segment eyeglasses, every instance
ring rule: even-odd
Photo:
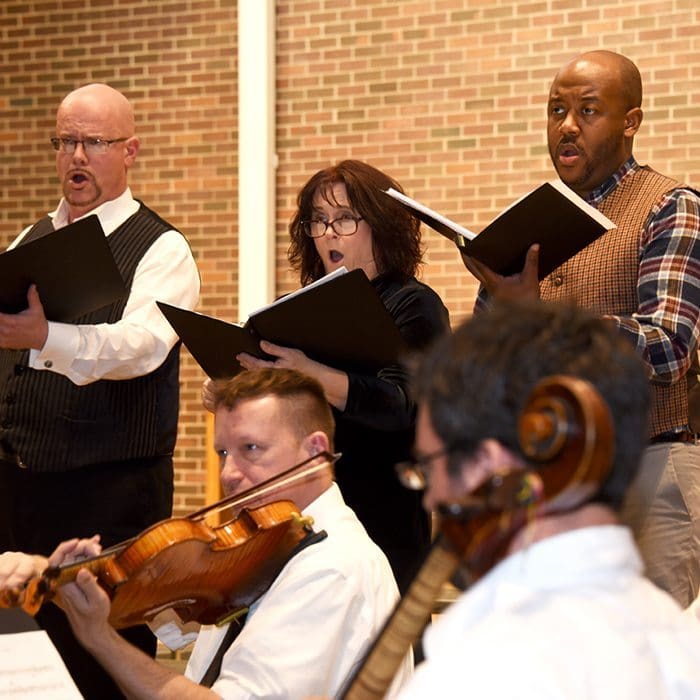
[[[109,149],[112,144],[128,140],[128,137],[113,139],[109,140],[97,138],[74,139],[70,138],[52,137],[50,140],[52,145],[55,150],[70,154],[74,153],[78,144],[82,145],[85,152],[91,154],[103,154]]]
[[[306,235],[312,238],[322,238],[326,233],[329,226],[334,232],[339,236],[350,236],[357,232],[359,222],[363,220],[363,217],[357,217],[347,214],[330,221],[319,219],[313,219],[302,222],[303,228]]]
[[[446,456],[457,451],[457,448],[451,447],[446,447],[427,455],[412,458],[408,460],[400,462],[395,465],[395,470],[401,484],[406,488],[412,490],[422,490],[427,487],[432,469],[431,462],[440,457]]]

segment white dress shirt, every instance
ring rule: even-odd
[[[602,526],[579,529],[545,539],[508,557],[461,597],[426,633],[424,641],[426,659],[400,694],[401,699],[474,697],[494,699],[571,700],[695,700],[700,698],[700,625],[671,598],[643,577],[641,560],[628,530],[620,526]]]
[[[175,230],[162,233],[138,263],[122,319],[113,324],[83,325],[49,321],[47,339],[42,349],[30,351],[29,366],[35,369],[52,371],[64,375],[77,385],[83,385],[102,379],[125,379],[146,375],[161,365],[178,339],[172,328],[155,304],[158,300],[189,309],[194,308],[199,299],[200,278],[190,247],[182,235]],[[101,205],[84,216],[96,214],[107,237],[140,207],[128,187],[122,195]],[[63,198],[57,209],[49,214],[56,229],[68,224],[68,206]],[[10,247],[15,247],[30,227],[22,232]]]
[[[352,510],[345,505],[337,485],[333,485],[303,511],[313,517],[315,530],[326,530],[328,538],[306,547],[288,562],[267,592],[251,608],[243,629],[223,658],[221,674],[211,689],[227,700],[253,698],[298,700],[310,696],[334,696],[352,670],[356,668],[369,643],[378,633],[398,600],[398,591],[386,557],[369,538]],[[199,681],[206,671],[226,631],[225,628],[202,627],[186,671],[188,678]],[[394,688],[405,681],[412,669],[412,655],[408,654],[396,678]]]

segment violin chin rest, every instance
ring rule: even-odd
[[[298,525],[305,529],[310,530],[314,523],[313,517],[309,516],[302,516],[299,512],[291,515],[293,521]]]

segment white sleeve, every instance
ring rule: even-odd
[[[29,364],[33,369],[54,371],[65,376],[79,386],[103,379],[121,380],[148,374],[160,366],[177,340],[177,336],[154,302],[158,300],[192,310],[199,300],[200,278],[189,244],[181,234],[175,231],[168,231],[161,235],[152,245],[138,264],[122,319],[113,324],[81,325],[50,322],[47,340],[42,349],[30,351]]]

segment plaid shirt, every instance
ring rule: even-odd
[[[696,348],[700,331],[700,196],[688,188],[677,188],[664,195],[650,213],[639,238],[639,270],[637,288],[639,303],[637,311],[630,316],[609,316],[630,339],[649,367],[650,379],[655,384],[670,385],[681,379],[696,361]],[[597,209],[626,176],[640,168],[633,156],[608,179],[584,199]],[[481,287],[475,306],[475,312],[484,311],[488,302],[487,292]]]
[[[700,332],[700,197],[690,189],[677,188],[664,195],[652,210],[640,234],[639,243],[638,310],[629,317],[610,316],[630,339],[649,367],[651,382],[667,385],[674,383],[684,376],[695,360],[697,343]],[[633,156],[604,183],[584,199],[597,208],[625,177],[640,167]]]

